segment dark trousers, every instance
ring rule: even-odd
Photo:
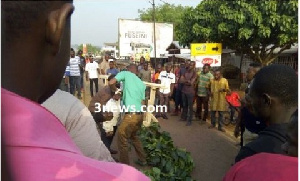
[[[183,93],[182,94],[183,110],[181,116],[181,118],[188,121],[189,122],[193,121],[192,120],[193,114],[193,100],[194,96],[193,94]]]
[[[80,73],[80,78],[81,88],[83,88],[83,81],[84,73]]]
[[[92,98],[94,96],[93,89],[93,84],[95,84],[96,94],[98,91],[98,78],[93,78],[95,79],[89,79],[90,81],[90,93]]]
[[[196,116],[199,117],[200,121],[202,117],[202,108],[204,108],[204,112],[203,119],[201,120],[205,121],[206,121],[206,120],[208,116],[208,104],[209,98],[207,97],[203,97],[197,96],[197,107]]]
[[[169,102],[169,94],[164,94],[160,92],[159,94],[160,98],[159,97],[160,103],[160,105],[163,106],[168,106]],[[163,113],[160,112],[160,114],[165,114],[165,112]]]
[[[109,151],[110,149],[110,147],[112,143],[114,137],[117,129],[117,126],[114,126],[113,133],[113,135],[109,137],[106,136],[106,133],[104,129],[103,128],[102,124],[101,122],[99,126],[101,134],[101,139]]]
[[[179,105],[181,109],[182,107],[182,93],[180,89],[176,88],[175,91],[175,110],[179,110]]]
[[[80,76],[70,76],[70,92],[73,96],[75,92],[75,87],[77,91],[78,92],[77,95],[79,97],[81,97],[81,89],[80,80]]]

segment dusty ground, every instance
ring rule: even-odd
[[[159,118],[159,123],[162,129],[170,133],[175,145],[181,148],[184,148],[191,153],[195,164],[195,168],[192,174],[192,178],[199,181],[220,181],[231,166],[238,151],[239,147],[237,146],[238,140],[234,138],[232,133],[233,127],[232,125],[226,128],[226,133],[222,133],[215,129],[208,129],[209,123],[202,124],[198,121],[193,121],[191,126],[185,126],[185,122],[178,121],[179,117],[168,116],[170,118],[166,120]],[[85,86],[85,93],[83,99],[83,101],[87,106],[90,100],[89,87],[88,82]],[[136,157],[134,149],[132,147],[130,155],[131,161],[131,165],[139,169],[141,168],[134,164]],[[117,150],[116,139],[114,139],[112,146],[113,149]],[[103,85],[102,81],[99,81],[100,87],[104,86]],[[113,157],[118,158],[118,155],[113,155]]]

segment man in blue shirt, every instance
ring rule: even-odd
[[[106,74],[109,75],[117,75],[119,72],[119,70],[115,68],[115,63],[112,58],[111,60],[110,58],[109,63],[109,67],[111,68],[107,69]]]

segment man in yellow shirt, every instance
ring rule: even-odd
[[[223,111],[227,111],[228,107],[225,97],[228,92],[229,94],[229,87],[227,79],[223,78],[220,70],[216,70],[214,76],[214,78],[210,80],[210,82],[207,87],[208,91],[209,96],[210,94],[211,100],[210,106],[211,112],[211,126],[209,126],[209,129],[214,128],[216,125],[216,112],[218,112],[218,130],[224,132],[226,131],[222,128]]]

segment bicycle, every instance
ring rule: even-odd
[[[229,96],[228,94],[226,97],[226,100],[228,104],[228,110],[224,112],[223,117],[222,123],[227,126],[230,124],[235,125],[236,125],[236,120],[238,116],[239,109],[241,105],[239,96],[237,92],[231,92]]]

